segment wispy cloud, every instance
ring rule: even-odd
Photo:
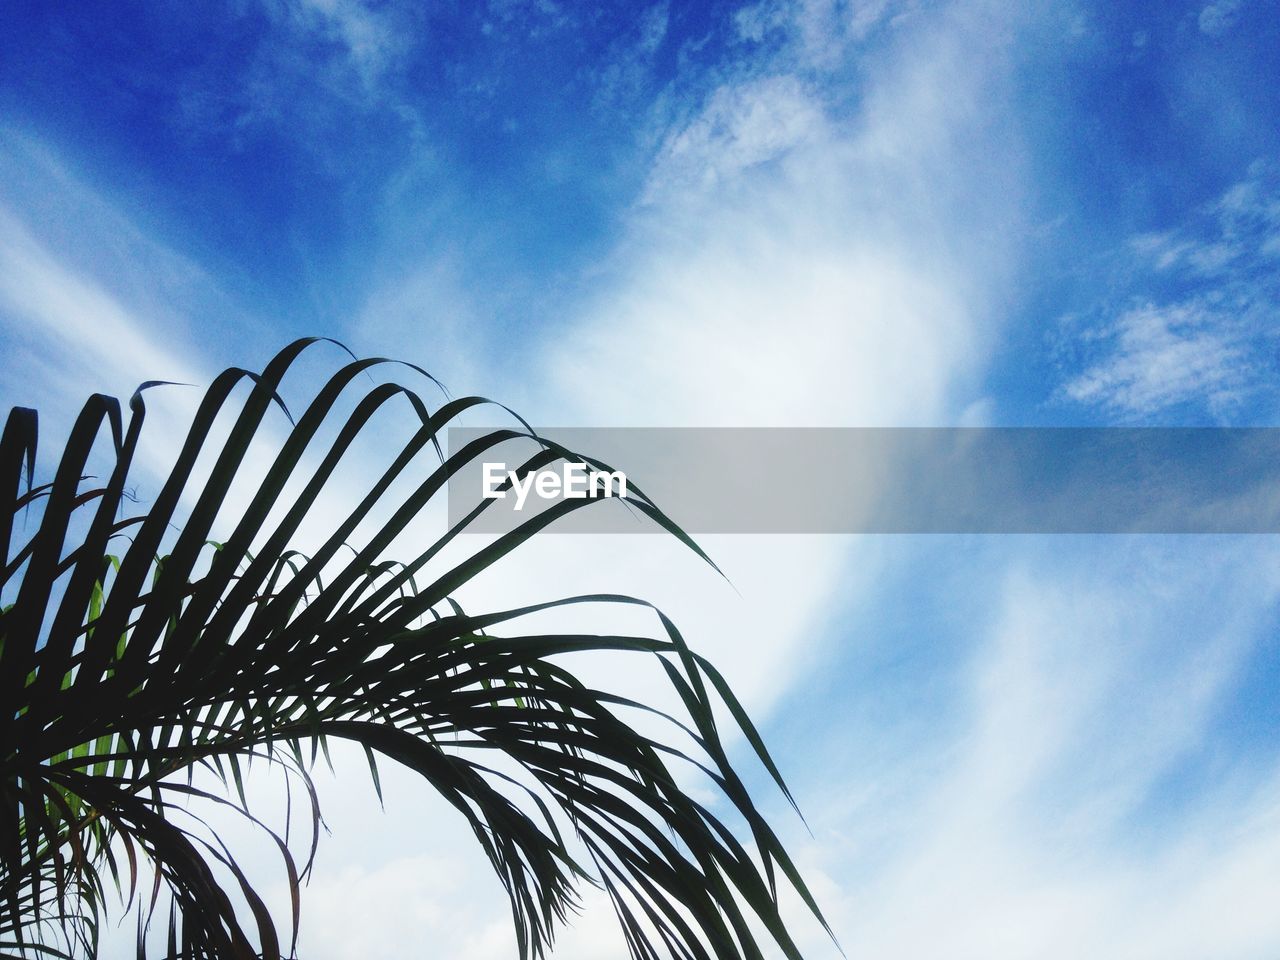
[[[614,111],[632,111],[640,103],[647,107],[654,81],[654,66],[657,53],[668,37],[671,16],[670,3],[662,0],[643,12],[634,29],[615,40],[601,65],[587,68],[594,92],[593,107],[602,116]]]
[[[797,65],[812,69],[839,69],[848,62],[849,49],[861,43],[877,28],[914,7],[912,0],[862,0],[841,4],[833,0],[762,0],[742,7],[732,16],[739,39],[752,43],[780,43],[784,55]]]
[[[712,93],[703,109],[691,122],[669,133],[661,147],[642,200],[653,203],[674,192],[703,192],[730,181],[754,167],[769,163],[800,147],[813,145],[827,132],[823,107],[796,77],[784,75],[719,87]]]
[[[787,69],[745,68],[740,79],[715,81],[691,116],[672,125],[655,157],[644,194],[602,283],[580,309],[572,336],[548,345],[549,385],[558,397],[586,396],[599,417],[633,418],[638,410],[654,422],[754,423],[922,423],[947,418],[955,391],[980,365],[990,302],[1016,254],[991,228],[992,242],[979,247],[962,241],[963,230],[984,232],[984,221],[1016,229],[1019,168],[991,117],[1002,101],[984,92],[999,86],[1008,62],[985,14],[973,13],[908,33],[852,108],[844,78],[815,82]],[[989,158],[973,148],[979,142],[1008,160],[1000,190],[983,180]],[[836,122],[831,116],[852,109],[856,115]],[[974,43],[987,49],[983,58],[973,56]]]
[[[312,33],[334,44],[369,94],[376,95],[379,82],[389,70],[401,64],[412,41],[412,34],[405,30],[405,24],[396,18],[394,5],[375,5],[359,0],[299,0],[295,2],[268,0],[264,8],[276,19],[298,30]]]
[[[59,368],[64,385],[96,381],[103,386],[141,381],[143,371],[166,371],[163,375],[178,378],[191,376],[191,365],[157,346],[126,307],[104,289],[63,266],[47,249],[37,242],[16,218],[0,207],[0,302],[10,318],[9,334],[14,340],[27,341],[30,349],[43,351],[43,369]],[[6,363],[10,376],[18,371]]]
[[[630,212],[624,233],[566,307],[570,317],[547,334],[502,387],[501,397],[540,422],[794,425],[946,422],[973,399],[966,390],[982,365],[991,297],[1017,252],[1010,246],[965,244],[954,224],[990,197],[986,215],[1009,223],[1018,192],[1016,160],[998,191],[982,178],[991,152],[1002,154],[1004,143],[985,140],[991,104],[980,91],[1001,85],[1006,62],[984,10],[906,35],[862,101],[840,104],[857,118],[833,123],[830,92],[849,78],[820,81],[771,54],[738,70],[714,71],[658,138],[643,200]],[[577,543],[539,537],[500,571],[500,581],[479,586],[463,601],[478,608],[570,593],[625,590],[654,601],[677,622],[694,647],[720,665],[754,716],[763,720],[838,643],[829,627],[832,608],[860,596],[877,569],[873,554],[855,567],[845,545],[831,538],[737,539],[705,543],[740,593],[721,583],[672,543],[648,537],[591,545],[608,563],[583,564]],[[591,958],[619,955],[618,933],[607,905],[594,901],[563,939],[557,956]],[[647,703],[667,704],[661,674],[606,660],[575,665],[588,680],[600,680]],[[391,289],[371,299],[371,317],[411,309],[416,295],[452,299],[458,292],[450,270],[430,268],[416,294]],[[466,914],[470,931],[506,929],[501,900],[472,893],[489,887],[458,871],[464,901],[488,906]],[[378,913],[379,936],[399,945],[421,942],[425,925]],[[491,945],[458,943],[445,925],[442,953],[481,956],[511,949],[509,931]],[[372,842],[402,832],[406,821],[393,813],[386,821],[346,827]],[[600,629],[599,610],[580,618],[559,618],[557,628]],[[389,857],[364,873],[400,877],[405,867]],[[351,916],[333,887],[321,895],[335,915]],[[319,957],[341,955],[341,949],[308,939],[307,950]],[[619,628],[651,632],[653,620],[639,614]],[[833,881],[826,903],[840,896]]]
[[[314,160],[335,163],[340,152],[333,145],[335,130],[372,118],[395,117],[412,144],[421,141],[424,121],[405,92],[405,71],[411,54],[428,37],[423,10],[405,2],[370,3],[365,0],[254,0],[238,9],[243,23],[262,22],[245,49],[236,49],[238,69],[234,72],[197,62],[177,75],[175,123],[187,136],[243,149],[264,133],[304,147]]]
[[[1231,314],[1198,301],[1162,307],[1149,303],[1127,310],[1109,327],[1087,333],[1082,341],[1103,342],[1104,358],[1063,386],[1064,395],[1072,401],[1097,407],[1125,419],[1148,416],[1193,400],[1204,404],[1212,416],[1226,418],[1239,407],[1253,386],[1259,370],[1251,361],[1248,341]]]
[[[0,333],[7,361],[0,367],[0,391],[6,404],[37,407],[40,417],[40,458],[48,465],[57,455],[75,417],[90,393],[103,393],[127,401],[141,382],[161,380],[173,384],[146,395],[147,425],[140,438],[137,481],[142,499],[149,497],[147,485],[167,475],[203,387],[217,368],[243,363],[256,368],[282,344],[282,332],[263,325],[238,306],[198,264],[160,241],[136,219],[82,182],[41,145],[15,134],[0,151],[0,171],[23,191],[0,188]],[[261,476],[268,462],[256,447],[250,459]],[[252,496],[251,483],[235,496]],[[210,464],[197,465],[197,475]]]
[[[1210,36],[1219,36],[1228,32],[1234,27],[1239,11],[1243,5],[1243,0],[1216,0],[1202,7],[1197,19],[1198,25],[1201,32]]]
[[[1005,572],[1000,590],[963,603],[968,615],[963,633],[933,637],[930,645],[958,643],[969,668],[947,677],[960,682],[940,705],[927,677],[915,677],[916,697],[890,709],[920,717],[906,738],[894,734],[890,717],[877,717],[872,728],[892,740],[882,751],[876,738],[860,741],[861,725],[849,724],[846,753],[830,753],[817,782],[840,784],[811,815],[817,839],[807,854],[814,869],[836,886],[836,926],[848,954],[871,958],[938,956],[1005,958],[1261,956],[1280,948],[1268,905],[1280,890],[1280,880],[1268,866],[1280,849],[1280,810],[1274,798],[1280,767],[1274,744],[1242,745],[1223,735],[1221,715],[1261,659],[1273,663],[1266,638],[1278,591],[1272,546],[1237,540],[1159,542],[1135,539],[1070,545],[1052,560],[1034,544],[992,543],[981,561]],[[828,955],[815,935],[813,956]]]
[[[1162,232],[1141,234],[1132,240],[1133,251],[1146,259],[1159,273],[1176,269],[1189,271],[1195,276],[1219,281],[1250,277],[1271,270],[1280,254],[1280,166],[1269,160],[1258,160],[1251,164],[1244,178],[1229,187],[1213,202],[1193,214],[1187,223],[1176,229]]]
[[[653,148],[611,247],[555,292],[559,318],[498,371],[473,344],[508,335],[488,305],[498,284],[472,285],[463,250],[441,247],[370,292],[348,333],[374,350],[427,360],[443,338],[450,385],[489,392],[544,423],[817,425],[950,423],[974,406],[1003,325],[1006,282],[1020,271],[1024,178],[1010,92],[1019,19],[1034,14],[1002,3],[956,3],[923,18],[912,2],[756,3],[733,18],[727,58],[658,93],[649,88],[654,55],[670,42],[678,8],[653,7],[626,39],[631,78],[642,142]],[[856,732],[826,716],[874,699],[883,677],[856,674],[824,710],[812,776],[782,757],[817,833],[805,866],[852,957],[1249,957],[1274,953],[1275,861],[1280,852],[1270,757],[1203,770],[1221,704],[1258,652],[1277,593],[1266,548],[1185,554],[1077,552],[1059,566],[996,551],[982,561],[992,589],[974,575],[945,591],[915,567],[918,587],[963,624],[957,668],[942,681],[913,672],[901,701],[918,719],[906,734],[874,724]],[[1274,311],[1280,192],[1263,164],[1180,229],[1134,238],[1125,264],[1140,280],[1118,306],[1075,327],[1083,359],[1064,374],[1063,398],[1123,419],[1159,414],[1190,402],[1228,418],[1260,388]],[[579,592],[629,591],[656,601],[727,675],[759,720],[794,702],[797,681],[826,672],[878,626],[838,630],[838,615],[864,598],[885,564],[877,550],[825,538],[708,541],[741,596],[664,539],[591,544],[608,563],[583,562],[581,544],[541,537],[465,599],[477,609]],[[305,950],[316,958],[411,952],[432,937],[443,956],[509,956],[512,939],[501,893],[471,842],[426,791],[383,772],[393,810],[375,819],[360,757],[337,759],[342,777],[323,797],[334,831],[304,905]],[[240,324],[237,344],[200,342],[213,323],[181,327],[137,297],[131,283],[75,263],[36,229],[37,217],[12,209],[0,223],[0,291],[9,345],[19,344],[32,379],[54,370],[77,400],[95,356],[130,381],[155,374],[194,380],[229,352],[256,365],[281,336]],[[274,31],[236,101],[244,123],[270,122],[299,139],[315,133],[313,87],[351,111],[398,109],[397,76],[414,41],[400,6],[314,0],[268,6]],[[492,33],[561,29],[573,8],[544,2],[489,4]],[[620,952],[608,907],[593,900],[560,955],[595,959]],[[659,704],[662,676],[601,660],[582,670]],[[404,220],[431,219],[408,189],[393,195]],[[413,258],[372,243],[355,254],[400,263]],[[600,629],[597,610],[556,626]],[[920,594],[891,613],[910,625]],[[946,711],[929,712],[939,686],[951,693]],[[624,628],[653,631],[639,612]],[[1192,787],[1167,789],[1188,768]],[[881,750],[862,768],[864,741]],[[817,935],[812,956],[833,955]],[[1236,5],[1213,4],[1224,23]],[[406,836],[431,853],[406,852]]]
[[[0,148],[0,174],[9,186],[0,187],[0,326],[10,355],[0,374],[8,400],[15,403],[59,401],[68,396],[78,405],[88,390],[129,393],[145,379],[198,380],[203,365],[191,358],[187,310],[226,310],[228,321],[238,316],[196,264],[150,239],[124,214],[82,184],[42,146],[9,129],[5,148]]]
[[[1230,422],[1253,404],[1274,402],[1273,370],[1280,287],[1274,276],[1280,253],[1280,182],[1274,165],[1260,160],[1251,166],[1246,176],[1176,229],[1134,236],[1124,262],[1132,292],[1129,302],[1114,317],[1068,318],[1063,327],[1063,347],[1078,357],[1079,366],[1060,387],[1060,396],[1126,421],[1143,420],[1176,411],[1205,413],[1215,421]]]

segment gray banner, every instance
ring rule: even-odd
[[[503,533],[551,508],[563,512],[545,529],[562,533],[654,533],[662,529],[628,501],[643,495],[689,533],[1280,533],[1280,428],[537,428],[537,434],[579,455],[520,469],[540,448],[536,441],[520,436],[472,453],[447,486],[450,524],[457,524],[479,505],[485,506],[465,527],[469,532]],[[490,428],[449,428],[449,453],[458,454],[491,433]],[[619,496],[619,475],[625,478],[626,496]]]

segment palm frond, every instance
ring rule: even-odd
[[[527,425],[493,432],[445,458],[440,433],[482,398],[447,399],[434,412],[412,389],[392,383],[357,386],[380,360],[354,360],[335,372],[291,423],[256,490],[227,520],[253,444],[261,443],[287,374],[312,340],[282,350],[261,374],[232,369],[213,380],[150,507],[139,512],[129,486],[145,417],[144,386],[130,399],[127,419],[116,399],[93,395],[74,424],[50,483],[34,486],[38,422],[34,410],[14,409],[0,438],[1,597],[11,597],[0,622],[0,955],[95,956],[109,889],[139,904],[139,955],[164,892],[169,904],[167,955],[194,958],[282,957],[294,954],[301,896],[319,835],[319,803],[310,770],[331,739],[363,746],[379,793],[378,758],[404,763],[462,814],[508,893],[521,958],[544,956],[584,882],[601,885],[612,899],[634,957],[756,958],[760,929],[791,959],[800,954],[778,910],[778,874],[821,916],[801,877],[729,762],[715,713],[723,705],[779,787],[786,789],[756,730],[720,675],[655,610],[656,637],[524,632],[529,616],[573,604],[642,604],[627,596],[584,596],[482,614],[467,613],[453,599],[457,591],[581,501],[566,501],[455,562],[446,560],[465,522],[401,563],[383,556],[463,466],[509,440],[533,436]],[[413,432],[306,555],[291,546],[379,411],[408,409]],[[202,804],[233,807],[275,841],[292,891],[292,929],[287,939],[231,853],[192,811]],[[580,682],[563,660],[593,650],[658,659],[684,711],[679,718]],[[306,857],[248,809],[241,768],[257,758],[278,767],[305,792],[312,830]],[[680,785],[681,767],[710,779],[737,819],[729,824]],[[625,718],[641,710],[666,718],[678,745],[645,735]],[[696,545],[634,488],[630,504],[705,558]],[[544,439],[520,475],[574,454]],[[105,481],[88,478],[106,433],[111,447]],[[438,461],[423,479],[406,483],[406,470],[434,450]],[[228,791],[223,795],[195,785],[196,769],[212,771]],[[30,538],[15,546],[14,530],[31,528]]]

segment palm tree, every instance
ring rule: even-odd
[[[722,678],[656,609],[657,637],[521,633],[522,617],[568,604],[639,604],[625,596],[572,597],[525,608],[470,614],[450,599],[458,589],[580,501],[567,501],[427,577],[463,524],[403,564],[385,561],[382,553],[464,464],[529,429],[498,430],[446,458],[438,445],[441,430],[482,399],[446,400],[433,413],[414,391],[391,382],[357,389],[377,360],[354,361],[337,370],[294,421],[255,493],[225,526],[226,540],[210,540],[272,407],[282,407],[281,381],[312,340],[282,350],[260,375],[228,369],[206,391],[171,470],[144,511],[129,484],[151,382],[133,394],[126,419],[116,399],[92,395],[75,421],[51,482],[35,485],[36,411],[15,407],[0,439],[0,545],[2,549],[0,641],[0,955],[95,957],[107,905],[138,901],[138,955],[165,939],[170,958],[279,958],[295,954],[301,889],[310,871],[321,820],[312,770],[333,739],[363,746],[380,796],[377,759],[397,761],[424,778],[463,815],[508,892],[521,958],[544,956],[584,881],[608,891],[633,957],[761,957],[761,938],[800,956],[778,913],[778,873],[819,914],[804,883],[727,758],[716,715],[729,716],[785,794],[786,788],[752,725]],[[408,402],[414,432],[309,556],[289,548],[340,463],[376,412]],[[618,651],[657,659],[684,709],[669,738],[653,739],[624,718],[654,709],[582,683],[561,661],[582,651]],[[223,840],[194,815],[201,804],[234,808],[275,842],[293,896],[287,939]],[[245,802],[243,767],[255,759],[283,771],[309,812],[311,840],[304,855]],[[728,804],[739,833],[681,785],[689,773],[709,779]],[[408,464],[433,447],[439,463],[406,497],[387,503]],[[701,554],[698,547],[633,486],[629,503]],[[104,481],[87,476],[105,427],[112,441]],[[570,453],[544,440],[521,476]],[[358,548],[348,541],[373,524]]]

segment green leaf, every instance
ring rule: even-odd
[[[800,955],[779,914],[780,881],[792,886],[820,920],[816,902],[727,757],[715,716],[721,706],[790,802],[779,768],[720,673],[688,647],[671,621],[655,610],[653,636],[524,632],[521,619],[574,605],[646,605],[624,594],[558,598],[516,609],[466,612],[453,596],[559,518],[594,501],[569,500],[454,561],[461,533],[491,502],[482,500],[461,523],[401,559],[385,555],[467,464],[512,441],[539,441],[521,472],[563,459],[609,466],[540,438],[522,419],[444,456],[440,434],[483,398],[446,399],[433,410],[412,386],[371,379],[391,361],[352,359],[301,400],[292,400],[290,370],[315,339],[286,347],[260,374],[234,368],[218,375],[203,396],[169,474],[147,504],[132,496],[133,457],[145,421],[144,385],[131,397],[127,421],[117,400],[94,395],[75,422],[49,483],[33,484],[38,420],[32,409],[14,409],[0,438],[0,542],[6,550],[0,586],[12,584],[14,600],[0,616],[0,835],[0,941],[19,954],[93,957],[107,900],[104,872],[121,898],[127,859],[129,903],[146,864],[153,872],[150,896],[139,896],[139,955],[145,955],[155,910],[168,910],[161,936],[171,957],[283,957],[287,948],[263,899],[201,811],[231,808],[277,844],[289,883],[294,953],[304,880],[312,868],[324,821],[311,772],[333,737],[361,745],[381,804],[380,761],[395,760],[425,780],[462,814],[507,893],[521,957],[543,957],[576,905],[581,882],[604,886],[635,957],[760,958],[768,940],[789,959]],[[681,708],[673,716],[586,684],[569,669],[574,657],[595,652],[659,660]],[[288,799],[283,836],[254,815],[245,782],[254,763],[285,775]],[[707,561],[701,549],[636,487],[629,504]],[[290,847],[293,791],[301,786],[311,830],[304,858]],[[368,481],[333,510],[334,476],[367,467]],[[671,743],[642,734],[624,719],[637,711],[670,723]],[[688,774],[727,800],[714,815],[679,785]],[[248,453],[284,430],[245,498]],[[293,544],[305,521],[328,523],[321,543],[303,555]],[[25,543],[11,543],[20,510],[39,515]],[[197,767],[218,777],[218,792],[197,788]],[[414,366],[399,365],[429,387],[439,386]],[[100,463],[105,482],[85,485]]]

